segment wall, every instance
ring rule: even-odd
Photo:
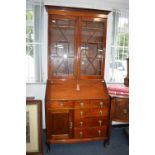
[[[47,5],[65,6],[72,7],[88,8],[106,10],[111,10],[114,8],[120,9],[124,9],[128,8],[128,2],[127,0],[123,0],[124,3],[120,3],[122,1],[120,0],[95,0],[95,2],[94,4],[94,0],[66,0],[44,0],[44,4]],[[46,83],[42,83],[34,84],[30,83],[32,84],[26,84],[26,96],[34,96],[36,100],[37,99],[41,99],[42,101],[42,107],[43,113],[42,111],[43,117],[43,128],[45,129],[46,124],[45,123],[45,104],[44,99],[45,101],[45,95]],[[44,28],[43,39],[44,37],[43,48],[44,53],[43,57],[43,61],[42,61],[45,65],[43,66],[45,73],[43,73],[44,79],[46,79],[47,75],[47,53],[47,14],[45,10],[44,11]],[[112,14],[109,14],[107,32],[107,44],[106,57],[106,61],[108,61],[110,50],[111,39],[112,21]],[[105,76],[108,74],[106,71]],[[115,1],[119,1],[119,3],[115,3],[117,2]],[[107,67],[109,66],[104,66]],[[106,81],[106,76],[105,79]]]
[[[128,8],[128,4],[129,4],[128,0],[94,0],[96,1],[92,0],[44,0],[44,4],[47,5],[52,5],[67,6],[74,7],[91,8],[95,9],[108,10],[112,10],[114,7],[115,9],[118,8],[124,9]]]
[[[31,96],[35,97],[35,99],[43,100],[42,101],[42,115],[43,129],[45,129],[45,101],[44,103],[45,98],[45,94],[46,84],[45,83],[43,84],[26,84],[26,96]]]

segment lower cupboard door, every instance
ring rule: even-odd
[[[47,138],[50,139],[65,139],[72,138],[73,132],[72,133],[73,124],[72,122],[73,118],[73,114],[72,110],[50,110],[48,111],[47,120]]]

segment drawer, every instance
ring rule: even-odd
[[[101,137],[105,137],[107,134],[107,126],[102,126],[104,127],[91,128],[87,128],[83,129],[77,128],[74,129],[74,137],[77,138],[86,138]]]
[[[105,109],[101,108],[103,109],[99,108],[95,108],[93,109],[78,109],[74,111],[75,120],[76,119],[84,118],[91,117],[99,117],[108,116],[108,108],[103,108]]]
[[[91,107],[98,108],[105,108],[109,106],[107,105],[109,105],[107,100],[91,100]]]
[[[69,108],[73,108],[74,106],[74,102],[72,101],[52,101],[50,102],[49,102],[45,105],[47,105],[47,108],[51,108],[54,109],[52,108],[56,109],[60,109]]]
[[[87,118],[75,119],[74,122],[74,127],[84,128],[83,127],[85,128],[86,127],[96,127],[94,126],[98,127],[96,126],[100,127],[107,124],[107,117],[106,116],[104,117],[97,117]]]
[[[74,106],[75,106],[76,109],[89,108],[90,108],[91,105],[89,104],[91,103],[90,100],[78,100],[80,101],[76,101]]]
[[[118,98],[113,98],[112,101],[112,107],[111,111],[112,115],[112,119],[115,121],[119,121],[128,122],[129,116],[129,99],[127,98],[120,98],[116,97]]]

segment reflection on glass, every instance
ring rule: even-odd
[[[81,75],[102,75],[102,64],[103,46],[103,29],[104,23],[102,22],[100,22],[100,18],[96,18],[98,19],[93,19],[93,21],[83,21],[82,24],[82,32],[81,39],[82,37],[81,50]]]
[[[51,54],[52,70],[54,76],[73,76],[74,60],[74,41],[75,25],[75,21],[68,19],[64,19],[64,17],[61,19],[52,19],[52,39],[51,50]]]

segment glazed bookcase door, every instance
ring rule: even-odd
[[[94,18],[82,17],[81,26],[81,54],[80,71],[81,77],[84,76],[88,76],[94,78],[99,78],[103,77],[104,65],[105,48],[104,45],[104,35],[106,35],[104,30],[105,28],[105,19],[98,18]]]
[[[76,20],[74,17],[68,16],[54,15],[50,15],[49,18],[49,62],[49,79],[53,77],[73,77],[75,72],[75,55],[76,51],[75,44],[76,43],[75,38],[76,29],[75,24],[76,26]]]

